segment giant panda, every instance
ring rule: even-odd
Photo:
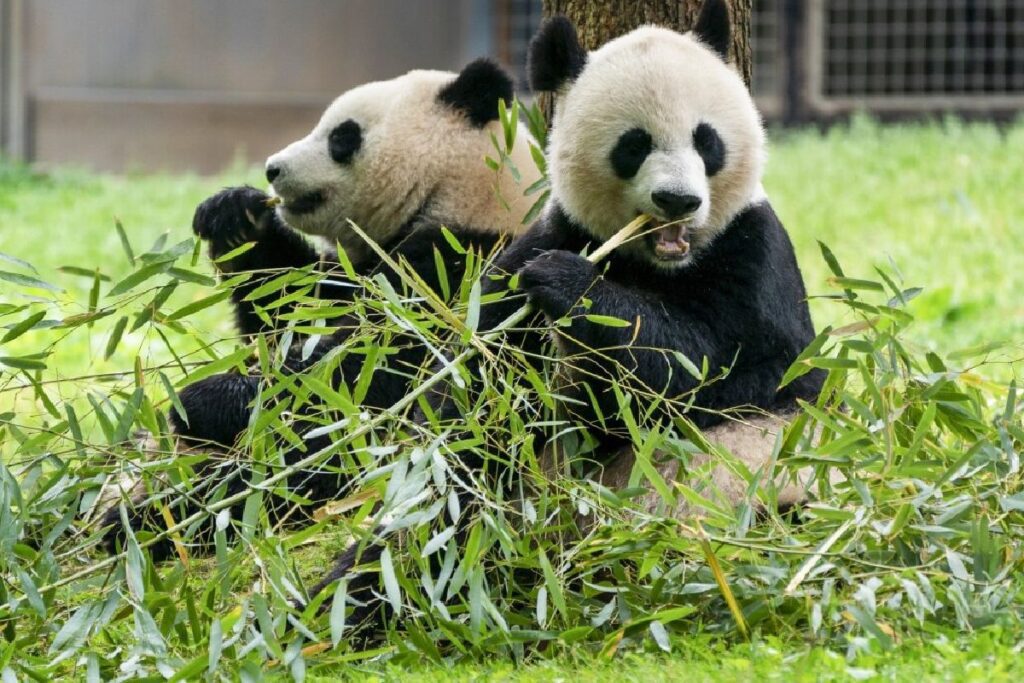
[[[566,412],[600,441],[606,458],[595,478],[620,487],[627,483],[634,458],[615,390],[625,388],[633,392],[629,418],[664,425],[682,415],[755,471],[768,464],[776,436],[800,400],[814,400],[821,390],[823,375],[812,371],[779,389],[785,371],[814,338],[805,290],[792,245],[760,183],[765,160],[765,137],[757,109],[739,74],[725,61],[731,34],[728,11],[722,0],[706,0],[694,29],[685,34],[653,26],[638,28],[588,54],[580,45],[574,26],[563,16],[547,20],[531,44],[528,65],[533,88],[559,95],[549,139],[550,201],[539,221],[499,256],[485,290],[492,295],[480,314],[478,330],[493,329],[529,300],[538,318],[507,334],[528,359],[545,357],[553,334]],[[382,545],[365,543],[348,548],[313,593],[344,577],[349,598],[356,594],[360,618],[372,611],[375,575],[359,569],[374,564]],[[642,213],[655,218],[642,237],[621,245],[597,266],[585,257]],[[456,424],[467,409],[465,394],[452,385],[432,396],[435,414]],[[748,485],[725,467],[712,467],[711,479],[733,503],[743,496]],[[712,381],[700,383],[678,356],[699,367],[706,358]],[[784,481],[780,498],[799,499],[803,483]],[[655,405],[642,396],[652,391],[671,400]],[[667,476],[683,478],[676,462],[664,466]],[[640,504],[653,511],[659,498],[652,493]],[[713,465],[711,453],[690,464]],[[627,326],[607,325],[608,317],[629,322]],[[666,514],[687,514],[685,505]]]
[[[403,282],[348,225],[352,220],[397,262],[406,262],[434,292],[442,293],[441,276],[448,278],[451,291],[458,291],[467,258],[449,242],[445,230],[464,247],[488,258],[519,232],[532,201],[523,191],[541,177],[530,151],[531,138],[525,124],[519,123],[515,143],[497,172],[486,165],[485,158],[499,156],[492,140],[503,140],[498,100],[513,101],[513,80],[491,60],[478,59],[457,73],[417,70],[393,79],[361,85],[337,97],[308,135],[267,158],[265,167],[270,193],[250,187],[230,187],[205,200],[196,210],[192,229],[205,243],[221,278],[248,272],[254,276],[234,286],[232,297],[238,329],[245,336],[282,331],[281,319],[295,304],[260,309],[282,296],[280,291],[253,298],[262,282],[287,270],[312,266],[324,274],[313,295],[343,303],[360,293],[337,267],[336,244],[359,275],[382,274],[398,292]],[[232,448],[246,427],[262,381],[257,374],[224,373],[192,383],[178,394],[185,415],[173,408],[168,417],[180,451],[191,453],[212,445],[219,451]],[[426,347],[412,338],[389,343],[398,350],[382,359],[363,401],[365,408],[387,408],[403,396],[426,355]],[[291,373],[307,371],[343,342],[361,322],[350,317],[329,322],[338,330],[318,341],[312,351],[296,340],[284,366]],[[339,495],[338,476],[303,473],[293,485],[315,502]],[[344,353],[332,377],[336,383],[352,382],[361,373],[366,354]],[[129,507],[132,528],[161,528],[163,523],[150,504]],[[105,515],[107,549],[114,551],[124,534],[116,505]],[[234,467],[229,460],[221,467],[206,466],[203,479],[209,490]],[[151,547],[154,558],[169,556],[172,545],[165,541]],[[226,493],[239,491],[244,478],[234,476]],[[324,238],[329,245],[320,248],[305,237]],[[307,442],[307,450],[323,446],[323,438]],[[209,533],[193,534],[196,544],[209,540]],[[177,512],[185,516],[195,511],[194,503]],[[293,448],[286,453],[285,461],[302,455]]]

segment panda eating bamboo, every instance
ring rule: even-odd
[[[231,293],[238,330],[245,336],[281,334],[297,299],[285,291],[263,292],[263,283],[298,269],[313,268],[320,281],[310,294],[341,310],[362,292],[338,266],[337,244],[359,276],[383,276],[395,291],[403,291],[402,275],[382,260],[349,224],[354,223],[396,262],[405,264],[435,293],[459,289],[470,252],[488,259],[523,229],[522,222],[534,200],[522,192],[541,177],[530,152],[532,140],[526,126],[519,122],[514,144],[497,171],[488,167],[484,158],[499,156],[493,141],[504,137],[499,115],[500,100],[511,103],[514,96],[511,76],[490,60],[478,58],[458,73],[418,70],[390,80],[364,84],[337,97],[310,133],[267,159],[265,171],[270,194],[251,187],[228,187],[203,202],[196,210],[192,229],[205,242],[222,279],[248,272],[252,277],[235,285]],[[131,528],[159,531],[168,525],[159,510],[168,500],[174,520],[186,518],[216,497],[238,493],[248,486],[246,451],[232,457],[240,435],[245,432],[264,380],[256,374],[222,373],[191,383],[178,394],[185,413],[172,408],[169,417],[178,455],[194,457],[198,451],[207,459],[194,465],[202,490],[163,491],[156,501],[126,490],[126,510]],[[291,375],[314,371],[319,363],[338,362],[331,376],[336,386],[351,386],[364,372],[364,363],[376,363],[361,408],[386,408],[405,395],[427,356],[426,345],[414,337],[393,339],[389,349],[374,355],[339,349],[360,325],[384,324],[384,320],[361,321],[350,315],[328,321],[330,330],[310,349],[297,340],[286,355],[285,370]],[[346,484],[337,462],[295,475],[289,481],[291,491],[317,504],[337,497]],[[125,539],[122,518],[116,504],[103,515],[106,549],[115,552]],[[185,534],[188,543],[201,547],[212,540],[212,522],[207,519]],[[172,541],[164,539],[149,547],[156,560],[173,554]],[[283,461],[290,464],[303,455],[293,446],[284,445]],[[305,450],[317,451],[329,438],[306,439]],[[331,247],[318,249],[306,236],[325,237]],[[282,504],[267,506],[273,521]],[[239,521],[243,505],[237,505],[231,517]],[[295,425],[308,436],[314,425]]]

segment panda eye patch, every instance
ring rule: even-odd
[[[634,128],[621,135],[611,153],[610,161],[614,171],[620,178],[627,180],[635,176],[653,148],[653,142],[650,134],[642,128]]]
[[[715,175],[724,167],[726,152],[725,145],[715,129],[709,124],[701,122],[693,132],[693,143],[696,150],[704,162],[706,175],[710,177]]]
[[[361,146],[362,138],[361,128],[356,121],[349,119],[334,128],[329,135],[328,144],[330,156],[337,164],[348,164]]]

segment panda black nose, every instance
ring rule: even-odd
[[[680,194],[668,191],[656,191],[651,194],[652,200],[658,207],[664,211],[669,219],[675,219],[692,213],[698,209],[702,202],[701,198],[694,195],[684,194]]]
[[[274,164],[270,164],[266,166],[265,172],[266,178],[269,183],[273,183],[276,178],[280,175],[282,168],[278,165]]]

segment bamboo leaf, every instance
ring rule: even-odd
[[[148,280],[169,270],[171,266],[171,262],[159,261],[142,267],[127,276],[117,283],[107,294],[108,297],[118,296],[127,292]]]
[[[224,290],[185,305],[176,310],[165,318],[168,322],[182,319],[190,316],[200,311],[217,304],[229,298],[231,294],[231,290]]]
[[[544,578],[545,584],[558,612],[562,615],[563,619],[568,619],[568,608],[562,588],[555,574],[552,566],[543,548],[538,548],[538,555]]]
[[[333,597],[333,601],[330,613],[329,621],[332,647],[337,647],[343,636],[346,620],[347,598],[347,581],[343,579],[339,581]]]
[[[108,338],[104,353],[104,360],[109,359],[115,352],[119,344],[128,322],[127,316],[121,316],[115,324]]]
[[[115,228],[119,238],[122,247],[131,266],[135,268],[136,261],[130,242],[121,222],[119,218],[115,218]]]
[[[400,616],[402,607],[401,592],[391,556],[390,547],[386,546],[381,554],[380,561],[382,578],[385,586],[385,591],[389,602],[396,617]]]
[[[54,292],[59,292],[64,291],[60,288],[38,278],[17,273],[0,270],[0,280],[4,280],[18,285],[35,288],[43,289]]]
[[[7,332],[0,341],[0,344],[6,343],[18,338],[28,331],[34,328],[36,324],[42,320],[47,313],[44,309],[30,315],[18,323],[10,327]]]

